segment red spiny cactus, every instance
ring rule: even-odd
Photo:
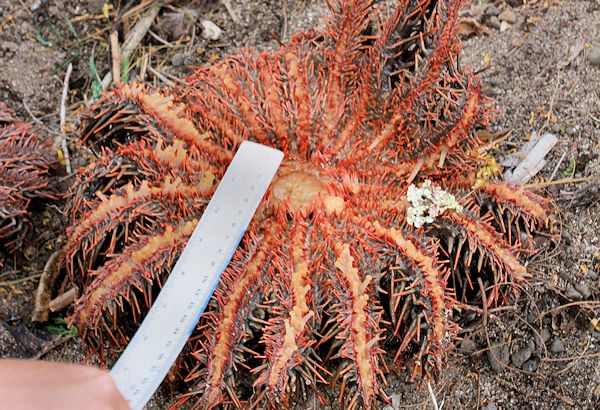
[[[331,400],[323,388],[337,386],[342,407],[374,407],[378,398],[385,399],[385,374],[407,367],[413,377],[435,377],[458,330],[453,309],[457,302],[479,303],[477,280],[490,287],[488,302],[502,301],[500,283],[523,280],[529,275],[519,258],[535,227],[548,223],[547,201],[519,186],[482,178],[481,169],[487,167],[476,132],[487,125],[489,108],[472,73],[457,62],[460,45],[455,32],[460,0],[399,0],[389,17],[382,21],[369,0],[328,0],[333,15],[325,31],[301,33],[275,52],[244,51],[197,71],[173,90],[152,91],[141,85],[122,85],[111,90],[93,107],[82,127],[82,140],[97,152],[98,159],[82,170],[72,193],[66,255],[68,274],[84,291],[71,318],[85,339],[100,353],[105,342],[122,349],[158,292],[241,141],[248,139],[284,150],[285,159],[180,360],[179,375],[196,393],[181,400],[194,399],[198,408],[210,408],[223,402],[241,407],[269,403],[275,407],[286,407],[299,397],[312,396],[323,404]]]
[[[27,218],[27,210],[30,200],[37,197],[46,198],[52,197],[48,184],[48,173],[51,161],[51,148],[47,141],[42,139],[26,124],[17,120],[5,104],[0,101],[0,240],[4,241],[3,245],[10,251],[14,250],[21,242],[26,232]]]

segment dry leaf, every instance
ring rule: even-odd
[[[177,41],[190,31],[191,27],[195,24],[199,16],[199,10],[181,9],[176,12],[167,12],[159,19],[156,25],[157,31],[169,41]]]
[[[590,320],[590,323],[592,327],[595,331],[600,332],[600,319],[598,318],[594,318]]]
[[[112,8],[113,8],[112,4],[108,3],[104,3],[102,7],[102,13],[105,19],[108,20],[109,20],[109,13]]]
[[[475,36],[484,35],[489,35],[492,31],[486,26],[475,21],[477,20],[464,18],[459,21],[458,32],[459,36],[467,37],[471,35],[477,35]]]
[[[485,52],[484,55],[483,61],[484,65],[488,66],[491,60],[491,56],[489,52]]]
[[[483,129],[476,132],[476,133],[479,139],[483,141],[491,141],[494,137],[496,134],[491,133],[490,131],[486,129]]]

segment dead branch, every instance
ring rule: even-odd
[[[49,309],[52,312],[56,312],[61,310],[72,304],[79,295],[79,291],[78,287],[73,287],[64,293],[60,295],[48,303]]]
[[[34,322],[47,322],[49,313],[50,294],[52,287],[57,278],[61,263],[64,257],[64,253],[62,249],[53,253],[48,260],[41,276],[36,295],[34,312],[31,320]]]

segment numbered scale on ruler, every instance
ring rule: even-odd
[[[153,395],[181,351],[203,312],[223,272],[229,263],[242,237],[283,158],[283,152],[252,142],[244,142],[240,146],[164,286],[138,330],[112,369],[111,374],[121,392],[125,397],[132,409],[141,409]]]

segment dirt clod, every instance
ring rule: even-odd
[[[557,337],[553,339],[551,343],[549,348],[552,353],[561,353],[565,351],[565,347],[564,344],[561,339]]]
[[[461,342],[460,347],[460,351],[463,353],[467,354],[475,352],[477,349],[477,345],[473,340],[469,339],[465,339]]]
[[[491,347],[487,352],[488,362],[494,371],[499,372],[503,371],[510,361],[510,350],[508,344],[501,344]]]
[[[535,348],[535,343],[530,339],[524,347],[518,350],[512,354],[511,359],[513,365],[518,368],[521,368],[525,362],[529,360]]]

